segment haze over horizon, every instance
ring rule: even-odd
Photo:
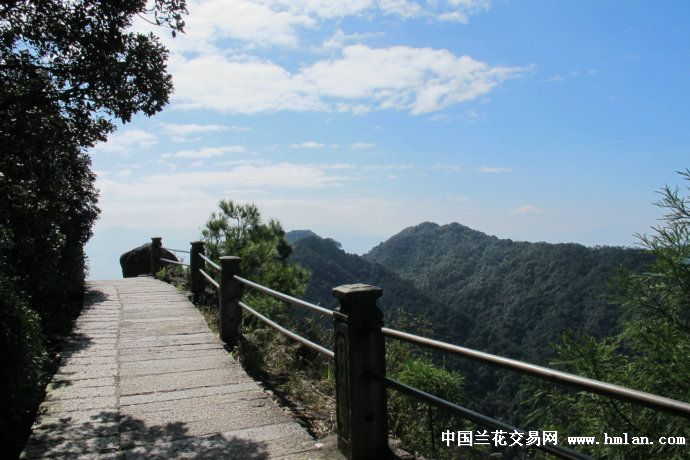
[[[119,254],[161,235],[170,247],[186,249],[222,198],[256,203],[265,218],[279,218],[286,230],[308,229],[341,242],[348,252],[361,253],[405,228],[426,221],[442,224],[456,222],[497,237],[519,240],[631,246],[636,233],[646,233],[662,213],[653,206],[658,188],[682,182],[675,172],[688,166],[690,155],[690,9],[683,1],[667,2],[660,9],[641,2],[526,3],[480,0],[425,2],[403,1],[354,1],[210,0],[190,2],[185,35],[161,37],[171,51],[169,64],[176,90],[168,107],[152,118],[138,117],[91,151],[102,212],[87,249],[91,279],[120,277]]]

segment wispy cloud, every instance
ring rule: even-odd
[[[355,149],[369,149],[374,147],[376,145],[373,143],[355,142],[350,145],[350,148]]]
[[[463,172],[469,170],[465,167],[459,166],[460,165],[448,164],[442,164],[438,163],[440,164],[435,164],[429,167],[432,170],[446,172]]]
[[[139,129],[129,129],[127,130],[117,131],[111,134],[106,142],[97,144],[93,151],[97,153],[101,152],[117,155],[127,158],[134,152],[148,149],[158,142],[156,135],[150,133]]]
[[[509,168],[501,167],[490,167],[482,166],[476,170],[477,172],[490,174],[507,173],[513,172],[513,169]]]
[[[325,148],[326,146],[325,144],[314,141],[307,141],[297,144],[293,144],[289,147],[294,148],[315,149],[321,148]]]
[[[408,170],[413,169],[418,167],[417,165],[409,164],[381,164],[377,165],[365,165],[360,168],[367,171],[372,170],[383,170],[387,171],[396,170]]]
[[[216,124],[207,124],[203,125],[199,124],[185,124],[165,123],[161,123],[161,125],[167,132],[171,133],[188,134],[204,132],[221,131],[229,129],[241,129],[238,127],[234,127]],[[247,130],[250,128],[241,128],[243,130]]]
[[[516,214],[540,214],[545,212],[546,211],[534,205],[528,204],[530,205],[524,205],[517,208],[511,211],[511,213]]]
[[[161,155],[161,158],[183,158],[190,159],[209,158],[223,155],[229,153],[244,153],[245,149],[243,146],[235,145],[230,146],[216,147],[208,147],[192,150],[183,150],[173,153],[166,153]]]
[[[441,163],[430,166],[430,169],[438,171],[449,172],[471,172],[487,174],[491,174],[508,173],[513,172],[513,168],[501,167],[492,167],[484,166],[476,168],[470,167],[454,164],[439,164]]]
[[[188,142],[200,140],[200,137],[191,137],[195,134],[226,131],[245,132],[252,128],[240,126],[213,124],[187,124],[161,123],[160,125],[167,134],[169,134],[174,142]]]
[[[341,29],[337,29],[334,34],[323,42],[321,46],[314,48],[314,51],[319,52],[331,52],[338,51],[348,44],[353,43],[361,43],[366,40],[382,36],[384,33],[359,33],[347,34]]]

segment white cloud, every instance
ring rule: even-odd
[[[544,210],[533,205],[524,205],[522,206],[517,208],[511,211],[511,213],[516,214],[538,214],[546,212]]]
[[[417,168],[417,166],[412,164],[385,164],[381,165],[365,165],[360,168],[367,171],[372,170],[384,170],[388,171],[393,170],[407,170]]]
[[[492,174],[513,172],[513,169],[509,168],[501,167],[488,167],[484,166],[477,169],[478,172]]]
[[[244,146],[235,145],[230,146],[216,147],[209,147],[192,150],[182,150],[175,153],[168,153],[161,155],[161,158],[185,158],[190,159],[209,158],[223,155],[227,153],[244,153],[245,151]]]
[[[356,169],[354,165],[345,163],[330,163],[332,164],[328,164],[320,165],[320,168],[324,170],[351,170]]]
[[[372,143],[356,142],[350,145],[351,148],[356,149],[368,149],[372,148],[376,145]]]
[[[320,143],[313,141],[307,141],[297,144],[293,144],[292,143],[291,148],[300,148],[311,149],[322,148],[326,147],[326,145],[322,143]]]
[[[189,134],[206,132],[223,131],[229,129],[240,130],[248,130],[249,128],[234,127],[216,124],[208,124],[204,125],[198,124],[183,124],[165,123],[161,123],[161,125],[168,133],[177,133],[185,135]]]
[[[463,166],[452,164],[436,164],[430,167],[432,170],[436,170],[446,172],[476,172],[480,173],[491,174],[508,173],[513,172],[513,169],[504,167],[490,167],[484,166],[477,168],[471,168]]]
[[[465,24],[469,23],[469,16],[489,10],[491,4],[490,0],[456,0],[419,2],[410,0],[378,0],[378,6],[382,13],[389,15],[396,15],[404,19],[423,18],[440,21],[457,22]]]
[[[179,107],[196,109],[203,108],[229,113],[249,113],[272,112],[281,110],[312,111],[326,110],[327,106],[322,103],[310,87],[282,67],[269,61],[250,58],[234,59],[218,54],[197,56],[190,59],[179,56],[170,58],[170,68],[176,89],[173,99]]]
[[[462,172],[467,171],[467,168],[458,165],[450,164],[436,164],[430,167],[433,170],[445,172]]]
[[[410,18],[421,15],[423,9],[419,4],[413,1],[403,0],[378,0],[378,6],[384,14],[392,14],[397,15],[403,18]]]
[[[275,46],[293,48],[300,44],[301,31],[322,27],[325,21],[339,21],[350,16],[364,16],[375,19],[376,15],[396,16],[406,20],[421,19],[467,23],[470,15],[489,10],[490,0],[459,0],[436,1],[392,0],[234,0],[230,2],[223,0],[190,0],[188,4],[189,15],[185,19],[185,34],[178,35],[177,39],[171,39],[168,34],[161,34],[164,44],[174,52],[193,53],[210,53],[220,49],[219,43],[229,39],[241,42],[248,48]],[[146,33],[151,29],[151,25],[140,19],[134,26],[135,30]],[[343,44],[336,41],[330,45]]]
[[[290,11],[294,14],[305,14],[316,17],[326,19],[340,18],[348,16],[360,14],[373,6],[374,2],[371,0],[258,0],[259,2],[272,6],[274,10],[286,10]]]
[[[342,165],[331,168],[332,165],[305,165],[290,163],[271,163],[255,161],[251,162],[237,162],[228,168],[202,171],[161,173],[137,178],[118,178],[108,174],[98,174],[96,186],[100,191],[99,204],[104,211],[99,223],[105,228],[121,225],[139,228],[155,224],[166,228],[195,227],[206,220],[220,198],[263,195],[268,191],[276,191],[281,194],[289,190],[310,190],[341,186],[347,179],[341,172],[337,175],[329,174],[328,169],[341,170]]]
[[[202,140],[198,137],[190,137],[190,135],[204,133],[226,131],[245,132],[251,129],[247,127],[237,126],[231,126],[215,124],[186,124],[162,123],[160,124],[166,133],[170,135],[172,140],[179,143]]]
[[[438,14],[437,19],[444,21],[453,21],[467,24],[469,20],[469,16],[475,14],[490,10],[491,0],[447,0],[447,6],[448,9],[444,12]]]
[[[314,51],[321,52],[330,52],[342,49],[347,43],[358,42],[368,39],[382,36],[384,33],[359,33],[347,34],[341,29],[337,29],[333,35],[324,41],[320,47],[314,48]]]
[[[234,0],[230,2],[222,0],[190,2],[186,28],[186,38],[178,42],[174,41],[173,49],[183,51],[212,50],[218,41],[229,38],[244,41],[255,46],[275,46],[294,47],[299,43],[299,29],[316,27],[317,23],[315,19],[307,14],[293,10],[279,10],[271,7],[271,2],[260,2],[244,0]]]
[[[134,181],[122,182],[104,178],[98,184],[104,197],[109,196],[114,191],[119,197],[129,199],[143,196],[165,198],[169,192],[171,198],[184,197],[186,193],[190,193],[190,200],[193,195],[202,196],[218,187],[224,187],[230,184],[235,188],[302,189],[310,189],[337,186],[341,185],[343,178],[326,174],[329,165],[320,166],[285,163],[239,162],[225,170],[219,170],[158,174],[141,177]]]
[[[400,46],[384,48],[372,48],[362,45],[345,47],[340,58],[319,61],[294,73],[272,62],[249,58],[233,58],[217,54],[200,56],[188,59],[179,56],[170,60],[176,88],[175,101],[181,108],[206,108],[229,113],[256,113],[286,110],[301,111],[346,111],[358,113],[373,109],[409,110],[413,114],[434,112],[457,103],[474,99],[486,94],[502,81],[522,75],[529,69],[524,67],[493,67],[467,56],[457,56],[446,50]]]
[[[133,151],[146,150],[157,143],[157,138],[155,135],[139,129],[128,129],[130,130],[117,131],[111,134],[106,142],[97,144],[94,149],[95,154],[100,152],[117,155],[125,157],[130,157]]]

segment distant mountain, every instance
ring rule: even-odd
[[[338,305],[331,292],[334,287],[344,284],[363,283],[375,285],[383,289],[383,295],[378,303],[389,318],[397,308],[403,308],[411,314],[434,321],[444,320],[441,307],[429,296],[393,272],[378,264],[370,262],[357,255],[346,253],[336,241],[315,236],[298,239],[293,246],[294,249],[290,259],[311,271],[311,280],[304,298],[311,302],[334,308]],[[460,314],[458,328],[466,327],[467,321]]]
[[[289,243],[294,246],[297,242],[303,239],[310,237],[319,237],[317,234],[310,230],[293,230],[286,233],[286,238]]]
[[[606,300],[607,283],[621,266],[641,271],[650,258],[640,250],[616,247],[587,247],[574,243],[558,244],[519,242],[490,236],[457,223],[442,226],[432,223],[424,223],[406,229],[377,246],[362,257],[370,262],[380,264],[409,282],[444,306],[451,317],[459,314],[473,319],[469,332],[458,334],[445,324],[439,322],[436,332],[439,337],[477,349],[545,365],[553,355],[550,344],[556,342],[565,330],[578,331],[597,336],[611,335],[618,327],[619,307]],[[514,395],[507,399],[499,394],[515,388],[516,379],[490,369],[476,369],[474,394],[486,393],[481,402],[498,414],[515,413],[507,405]]]
[[[633,270],[642,270],[650,258],[640,250],[616,247],[589,247],[572,243],[558,244],[519,242],[490,236],[457,223],[442,226],[429,222],[405,229],[362,256],[345,253],[336,241],[319,237],[306,229],[287,234],[295,249],[291,258],[313,273],[306,295],[307,300],[332,307],[337,304],[331,296],[331,288],[341,284],[360,282],[378,285],[385,290],[379,303],[388,314],[396,307],[402,307],[408,312],[431,321],[434,338],[538,364],[547,364],[553,353],[551,346],[566,331],[578,331],[597,336],[611,335],[618,327],[619,307],[609,302],[606,297],[608,281],[622,265]],[[455,358],[444,360],[447,366],[461,369],[467,375],[466,388],[470,405],[482,412],[513,421],[522,415],[515,403],[520,380],[516,375]]]

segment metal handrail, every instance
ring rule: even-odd
[[[438,350],[448,352],[481,362],[493,365],[531,376],[614,398],[635,403],[682,417],[690,418],[690,404],[645,392],[584,377],[487,353],[423,337],[384,327],[380,330],[386,336]]]
[[[250,307],[240,300],[238,303],[242,308],[256,317],[265,323],[283,334],[304,345],[334,360],[334,352],[303,337],[296,334],[271,320],[265,316]]]
[[[172,248],[162,247],[162,249],[165,249],[169,251],[174,252],[185,253],[190,254],[190,251],[186,250],[174,249]]]
[[[374,373],[369,373],[368,376],[383,383],[385,385],[407,395],[427,402],[445,410],[459,414],[464,418],[485,427],[506,431],[508,435],[515,432],[525,435],[526,431],[503,422],[491,418],[479,413],[453,403],[397,381]],[[545,451],[562,458],[569,459],[580,460],[591,459],[591,457],[568,448],[552,444],[535,445],[529,447]]]
[[[302,300],[274,290],[235,275],[233,278],[242,283],[268,295],[291,304],[309,309],[325,316],[333,317],[333,311],[310,303]]]
[[[199,272],[212,284],[218,289],[220,289],[220,287],[219,283],[214,280],[210,275],[203,270],[204,269],[198,268]]]
[[[199,256],[210,265],[211,265],[211,267],[218,271],[221,271],[221,266],[217,264],[203,254],[202,253],[198,253]]]
[[[160,257],[159,256],[159,260],[165,262],[189,267],[189,264],[184,263],[180,261],[177,261]]]

